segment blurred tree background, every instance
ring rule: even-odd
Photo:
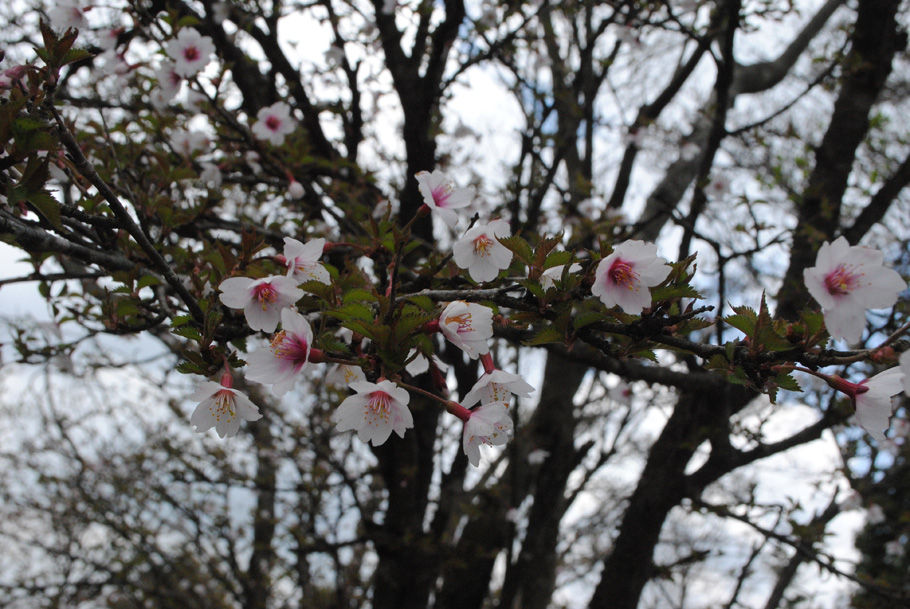
[[[0,405],[0,605],[7,607],[542,609],[910,607],[910,500],[907,396],[897,398],[890,436],[878,443],[850,422],[850,402],[811,376],[792,377],[774,366],[791,362],[860,380],[892,365],[906,347],[907,291],[892,310],[870,313],[861,343],[829,342],[802,279],[822,243],[841,236],[884,252],[886,265],[910,276],[910,94],[906,2],[891,0],[562,1],[356,0],[15,2],[1,6],[0,232],[5,260],[25,260],[0,281],[4,301],[22,285],[37,286],[36,303],[48,302],[49,320],[6,315]],[[349,392],[326,365],[313,365],[283,399],[244,379],[240,361],[265,342],[218,300],[217,287],[226,276],[274,274],[285,236],[330,241],[322,259],[332,274],[332,286],[310,285],[303,301],[321,350],[359,362],[371,381],[386,372],[432,391],[440,379],[403,370],[411,347],[445,362],[443,385],[460,399],[478,376],[477,361],[419,331],[447,300],[466,299],[495,307],[493,354],[501,368],[521,373],[537,390],[510,407],[515,436],[473,468],[461,448],[461,424],[420,393],[410,395],[415,428],[376,447],[335,429],[331,414]],[[654,242],[674,267],[641,316],[606,310],[587,292],[597,259],[630,238]],[[227,439],[192,432],[191,385],[228,364],[263,416]],[[491,283],[470,282],[449,256],[467,221],[503,217],[511,228],[512,266]],[[456,232],[423,212],[416,174],[438,168],[478,194]],[[173,75],[168,48],[180,31],[211,40],[212,55],[199,71]],[[278,102],[289,105],[293,130],[270,142],[253,126]],[[855,554],[833,530],[859,526]],[[547,285],[541,274],[564,264]]]

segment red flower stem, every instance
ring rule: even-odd
[[[484,368],[485,373],[489,374],[496,370],[496,367],[491,354],[489,352],[481,355],[480,358],[482,364]]]
[[[465,408],[456,402],[449,400],[418,387],[398,380],[398,384],[406,389],[420,394],[428,398],[443,404],[448,412],[456,416],[463,421],[467,421],[471,415],[471,411]]]
[[[800,366],[793,366],[794,370],[810,374],[825,381],[829,386],[853,399],[857,396],[868,391],[869,387],[861,383],[853,383],[837,375],[829,375]]]

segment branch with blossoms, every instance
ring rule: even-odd
[[[19,69],[0,128],[12,151],[5,172],[11,204],[0,211],[0,231],[37,258],[52,250],[82,262],[78,277],[109,276],[125,286],[117,295],[106,295],[101,314],[111,330],[138,329],[168,319],[173,333],[187,340],[179,370],[221,380],[204,382],[195,397],[201,401],[190,421],[201,432],[213,427],[220,437],[238,433],[241,420],[256,421],[259,409],[233,387],[233,371],[245,366],[247,377],[284,396],[309,368],[330,364],[353,393],[341,401],[332,418],[340,431],[352,430],[376,447],[415,425],[408,405],[413,392],[432,400],[463,424],[462,447],[472,465],[480,464],[480,446],[502,446],[513,433],[512,396],[529,397],[534,389],[516,373],[499,369],[490,352],[494,336],[549,349],[592,366],[644,380],[679,387],[733,382],[776,398],[779,390],[801,391],[794,373],[818,376],[850,399],[860,424],[879,441],[885,440],[892,414],[891,396],[910,389],[910,354],[900,354],[899,365],[858,384],[820,371],[820,367],[866,360],[887,363],[897,355],[891,347],[908,325],[873,349],[846,352],[827,349],[830,337],[856,343],[865,329],[865,310],[892,307],[907,284],[895,271],[885,268],[881,252],[849,244],[843,237],[821,246],[814,267],[804,270],[804,287],[820,307],[792,320],[773,319],[763,297],[757,308],[736,304],[731,315],[713,321],[693,284],[695,255],[673,263],[659,256],[656,244],[638,240],[602,240],[593,247],[568,250],[560,235],[513,235],[507,218],[481,217],[473,189],[459,186],[441,170],[418,172],[414,177],[424,205],[398,223],[387,212],[357,209],[363,193],[350,196],[348,213],[334,212],[351,234],[345,242],[283,233],[274,226],[250,228],[246,223],[207,219],[208,202],[176,219],[124,187],[91,160],[58,109],[53,94],[62,68],[84,56],[72,52],[75,30],[59,36],[45,27],[44,66]],[[233,119],[229,127],[266,153],[243,158],[243,166],[270,164],[292,201],[304,197],[314,184],[295,179],[290,149],[301,128],[289,104],[279,101],[258,109],[248,128]],[[152,105],[167,105],[186,81],[197,77],[212,60],[213,42],[190,25],[172,28],[156,73],[159,86]],[[451,400],[436,333],[484,369],[472,387],[455,387],[461,401]],[[206,183],[222,183],[221,169],[198,156],[206,138],[185,132],[169,139],[170,151],[188,171],[200,167]],[[52,161],[68,171],[86,195],[79,206],[62,206],[46,191]],[[446,252],[414,234],[416,225],[428,216],[455,240]],[[682,372],[660,365],[659,350],[692,356],[691,371]],[[718,345],[701,341],[699,332],[713,326],[722,338],[725,326],[743,335]],[[246,354],[245,338],[271,334],[269,346]],[[157,287],[158,315],[149,315],[155,304],[142,298],[144,288]],[[42,126],[41,137],[25,138],[21,131],[34,121]],[[201,244],[198,256],[181,248],[183,238]],[[370,263],[358,266],[354,255]]]

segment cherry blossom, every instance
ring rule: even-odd
[[[337,387],[346,387],[351,385],[355,382],[367,380],[365,374],[361,368],[357,366],[342,364],[336,364],[329,372],[326,376],[325,383],[330,386]]]
[[[343,401],[331,416],[339,431],[355,430],[362,441],[368,441],[377,446],[385,442],[393,431],[403,438],[406,429],[413,427],[413,418],[407,406],[409,395],[407,391],[388,380],[381,380],[378,384],[365,381],[355,381],[349,385],[356,393]]]
[[[316,238],[304,243],[289,237],[284,237],[285,245],[283,255],[288,271],[288,276],[293,278],[298,283],[303,283],[309,281],[317,281],[327,285],[331,283],[331,278],[329,272],[319,260],[322,254],[325,244],[325,238]]]
[[[195,153],[202,151],[209,146],[210,141],[207,135],[203,132],[196,130],[188,131],[180,129],[173,132],[170,137],[169,142],[176,152],[184,156],[189,157]]]
[[[174,72],[183,77],[193,77],[209,63],[210,57],[216,50],[210,37],[200,35],[198,31],[188,26],[180,30],[175,38],[168,42],[165,49],[166,53],[174,62]]]
[[[500,402],[508,406],[512,394],[522,397],[527,397],[534,391],[534,387],[529,384],[519,375],[496,369],[481,376],[471,389],[464,397],[462,401],[463,406],[469,407],[479,402],[484,405],[494,402]]]
[[[892,397],[902,391],[902,382],[903,374],[899,367],[893,367],[858,383],[853,383],[835,375],[823,377],[830,386],[847,395],[852,401],[855,407],[855,418],[858,424],[880,443],[884,443],[886,439],[883,432],[889,428],[889,420],[893,413],[892,402]]]
[[[457,188],[447,175],[439,170],[435,170],[431,173],[424,171],[418,172],[415,176],[421,194],[426,205],[435,213],[450,227],[454,227],[458,221],[458,217],[454,210],[470,205],[474,196],[473,188]]]
[[[479,222],[466,232],[464,236],[453,245],[453,259],[460,268],[468,270],[470,276],[474,281],[481,282],[489,281],[497,277],[500,271],[509,267],[513,253],[500,243],[496,238],[509,236],[510,230],[507,221],[497,219],[485,224]]]
[[[297,180],[293,180],[289,183],[287,193],[290,199],[298,199],[303,197],[305,191],[301,183]]]
[[[903,353],[900,357],[899,362],[900,369],[903,374],[903,384],[904,392],[910,397],[910,350]]]
[[[200,181],[213,187],[214,188],[219,188],[222,183],[222,172],[216,164],[208,162],[202,162],[201,165],[202,170],[199,175]]]
[[[185,79],[175,71],[175,63],[167,61],[160,65],[155,72],[155,76],[158,86],[154,88],[151,94],[151,99],[156,108],[162,108],[168,104],[179,92]]]
[[[305,368],[310,354],[313,335],[309,324],[304,316],[290,308],[286,308],[281,311],[281,331],[274,336],[268,349],[256,351],[248,357],[248,378],[262,384],[273,384],[272,391],[278,395],[283,395],[291,388],[297,375]]]
[[[541,274],[539,279],[541,287],[546,290],[555,286],[555,282],[561,279],[565,265],[558,265],[545,270]],[[581,265],[577,263],[572,263],[569,267],[568,273],[576,273],[582,269]]]
[[[232,436],[238,432],[241,420],[253,421],[262,417],[258,409],[247,396],[232,387],[233,378],[228,372],[222,376],[221,382],[207,381],[202,383],[191,397],[192,401],[200,401],[192,415],[190,421],[195,427],[197,432],[204,432],[214,426],[219,437]]]
[[[871,308],[884,308],[892,306],[896,302],[898,293],[906,288],[906,284],[897,272],[882,266],[883,254],[876,250],[860,246],[850,246],[845,237],[841,236],[832,243],[825,242],[819,249],[815,266],[804,270],[804,282],[811,295],[822,307],[826,327],[831,337],[842,338],[852,343],[860,340],[865,323],[865,310]]]
[[[480,465],[480,445],[498,446],[506,443],[511,435],[513,427],[512,421],[504,404],[500,402],[493,402],[470,411],[470,418],[464,423],[463,434],[463,449],[471,464],[476,467]]]
[[[598,297],[606,307],[619,306],[628,314],[640,314],[643,309],[651,305],[651,296],[649,288],[661,283],[671,271],[665,260],[656,254],[658,248],[654,244],[636,240],[623,242],[615,247],[613,252],[599,263],[595,272],[595,279],[591,289],[592,294]]]
[[[224,280],[219,287],[221,291],[220,299],[223,304],[231,308],[243,309],[247,322],[251,329],[273,332],[277,326],[282,309],[289,307],[302,297],[304,292],[296,287],[296,281],[290,277],[280,276],[270,276],[260,279],[255,279],[244,277],[235,277]]]
[[[252,126],[252,133],[259,139],[268,141],[275,146],[280,146],[284,141],[286,136],[294,131],[296,126],[291,114],[291,108],[285,102],[277,102],[269,106],[260,109],[257,114],[257,120]]]
[[[487,342],[492,336],[492,310],[482,305],[460,301],[453,301],[446,306],[439,319],[439,329],[447,339],[474,359],[478,358],[480,354],[489,353],[489,347]]]
[[[430,367],[430,361],[422,354],[415,349],[411,349],[408,355],[409,362],[406,364],[405,369],[411,376],[417,376],[428,371]],[[433,354],[432,357],[433,364],[440,372],[445,373],[449,366],[443,362],[437,355]]]
[[[84,13],[84,8],[79,0],[56,0],[53,7],[48,10],[48,18],[52,27],[57,30],[61,31],[70,28],[82,29],[88,26]]]

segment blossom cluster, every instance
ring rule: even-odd
[[[482,446],[499,446],[506,443],[514,431],[509,407],[513,396],[529,397],[535,389],[517,374],[496,368],[490,350],[494,324],[494,310],[481,304],[459,300],[448,302],[436,317],[417,331],[440,334],[472,360],[479,360],[484,370],[472,388],[464,392],[460,403],[449,400],[444,364],[437,356],[428,357],[412,348],[403,370],[390,370],[391,379],[381,375],[370,381],[358,362],[333,359],[313,346],[314,335],[306,317],[295,309],[309,282],[332,285],[332,276],[320,259],[327,242],[320,238],[303,243],[288,237],[277,261],[285,267],[285,274],[262,277],[229,277],[220,282],[220,300],[226,307],[242,310],[249,328],[273,334],[269,347],[249,354],[247,378],[270,386],[277,395],[285,394],[311,362],[336,362],[332,377],[352,392],[331,415],[339,431],[355,431],[361,440],[379,446],[395,433],[402,438],[415,422],[408,405],[415,390],[433,397],[462,422],[462,449],[472,465],[479,466]],[[820,248],[815,267],[805,270],[805,287],[821,306],[830,336],[857,341],[863,331],[866,309],[892,306],[906,284],[896,272],[883,266],[883,254],[868,248],[849,245],[843,237]],[[567,274],[583,274],[591,293],[608,309],[615,307],[627,315],[645,315],[653,305],[652,289],[668,280],[672,268],[653,243],[633,240],[618,243],[594,266],[573,262],[539,271],[540,287],[550,290]],[[902,355],[898,366],[859,383],[793,366],[789,369],[816,374],[853,401],[857,422],[881,443],[892,418],[891,397],[903,390],[910,394],[910,351]],[[482,222],[476,220],[452,246],[452,261],[476,283],[491,282],[511,266],[513,251],[502,243],[510,234],[508,221],[497,218]],[[203,400],[191,419],[200,431],[214,426],[220,436],[237,432],[240,419],[254,420],[261,415],[248,400],[231,387],[231,374],[226,370],[220,385],[209,381],[196,395]],[[459,225],[458,210],[472,211],[473,190],[459,187],[439,170],[415,175],[425,204],[419,213],[435,213],[449,228]],[[262,112],[253,132],[277,145],[289,131],[285,126],[290,114],[276,104]],[[427,372],[432,373],[438,396],[410,384],[411,379]]]

